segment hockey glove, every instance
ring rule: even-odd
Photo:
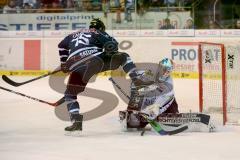
[[[148,115],[149,119],[153,120],[154,119],[160,114],[159,111],[159,105],[157,104],[154,104],[147,106],[145,109],[141,110],[141,112],[147,115]]]
[[[69,67],[68,69],[67,63],[61,63],[61,68],[62,72],[66,73],[69,72]]]
[[[109,54],[110,53],[114,53],[118,51],[118,44],[116,42],[110,41],[104,44],[104,51]]]

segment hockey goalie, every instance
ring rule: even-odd
[[[131,93],[129,102],[126,111],[120,111],[119,114],[120,121],[123,131],[141,130],[145,128],[148,124],[141,115],[143,114],[148,116],[150,119],[155,120],[160,123],[171,128],[180,126],[181,125],[188,124],[189,128],[188,131],[208,131],[210,132],[215,131],[215,126],[210,120],[210,116],[205,114],[197,113],[179,113],[177,101],[176,102],[173,85],[173,80],[171,76],[173,69],[174,64],[172,60],[168,58],[164,58],[164,59],[160,61],[157,71],[154,75],[146,71],[142,71],[142,75],[143,74],[150,79],[154,79],[155,83],[149,86],[144,87],[139,89],[133,84],[131,84]]]

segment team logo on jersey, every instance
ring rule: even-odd
[[[82,57],[82,58],[97,52],[99,51],[97,49],[93,49],[91,50],[86,50],[78,54]]]

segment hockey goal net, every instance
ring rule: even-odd
[[[232,124],[240,124],[240,46],[235,44],[228,45],[224,44],[216,43],[209,43],[205,42],[203,43],[199,43],[199,100],[200,112],[203,112],[220,116],[222,120],[224,125],[227,123]]]

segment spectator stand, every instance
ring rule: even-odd
[[[234,28],[232,29],[240,29],[240,19],[238,19],[235,21]]]
[[[3,13],[6,14],[16,13],[20,13],[20,8],[21,7],[17,6],[17,4],[15,0],[10,0],[6,3],[8,4],[5,4],[4,8],[3,6]]]
[[[107,1],[109,8],[109,12],[114,13],[115,13],[116,17],[115,15],[115,19],[113,16],[112,20],[117,24],[123,23],[122,22],[122,16],[121,14],[124,10],[125,6],[125,2],[122,0],[108,0],[108,3]]]
[[[136,27],[133,21],[134,21],[134,17],[132,17],[132,14],[135,10],[135,2],[138,2],[134,0],[103,0],[102,4],[102,8],[104,13],[104,15],[107,19],[111,19],[111,24],[109,25],[113,28],[111,29],[136,29]],[[107,14],[110,13],[112,14]],[[110,15],[112,16],[109,16]]]
[[[0,7],[2,8],[6,5],[8,0],[0,0]]]

